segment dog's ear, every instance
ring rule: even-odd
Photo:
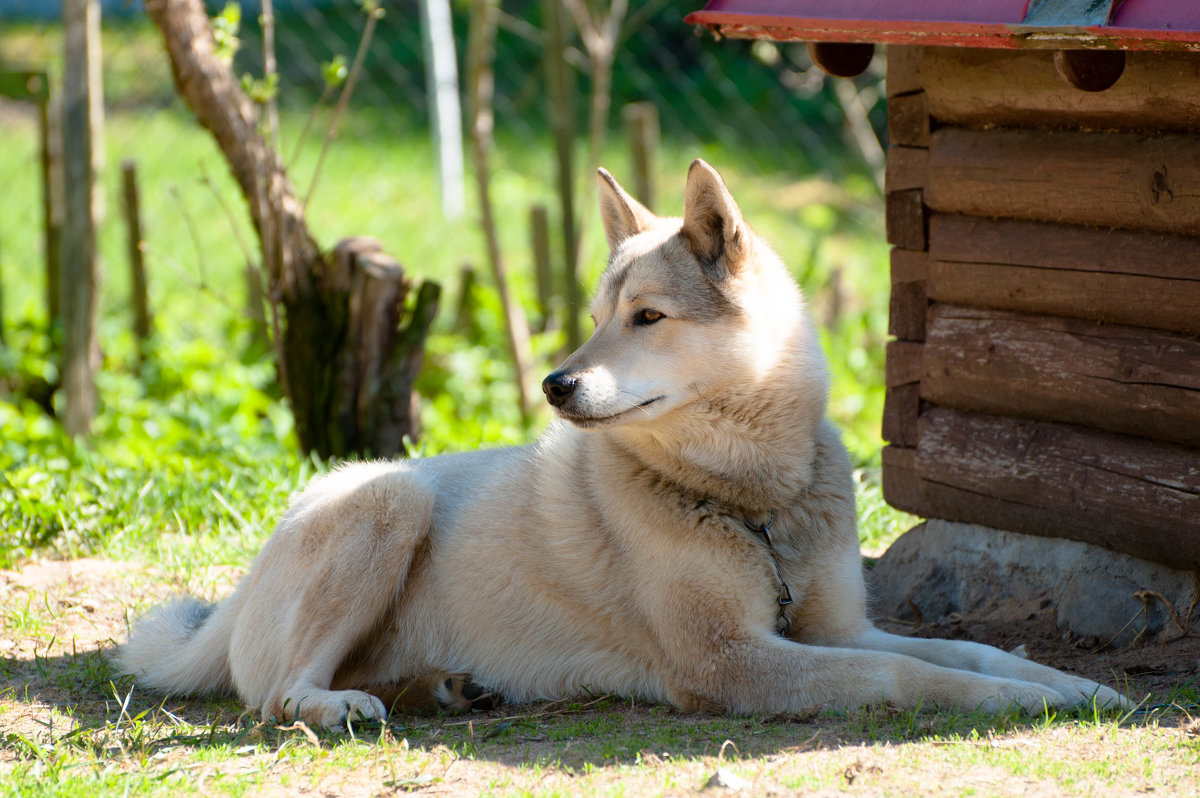
[[[649,228],[656,218],[654,214],[629,195],[605,169],[598,169],[599,201],[603,224],[610,249],[615,249],[620,242]]]
[[[691,165],[687,178],[684,203],[684,219],[681,232],[694,253],[707,269],[711,267],[720,276],[736,273],[745,261],[748,238],[741,212],[718,173],[704,161],[697,159]]]

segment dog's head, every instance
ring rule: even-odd
[[[737,205],[717,172],[699,159],[692,164],[687,177],[683,218],[659,218],[635,200],[604,169],[599,172],[600,208],[611,255],[591,309],[595,328],[591,337],[542,383],[544,392],[561,417],[583,427],[617,424],[636,424],[661,418],[694,402],[750,389],[795,348],[802,322],[802,302],[793,281],[777,257],[747,226]]]

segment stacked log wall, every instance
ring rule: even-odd
[[[1200,98],[1200,54],[1131,52],[1122,78],[1106,92],[1079,92],[1057,77],[1050,53],[891,46],[888,69],[887,233],[892,249],[884,436],[884,493],[890,504],[920,515],[1084,541],[1180,568],[1200,568]]]

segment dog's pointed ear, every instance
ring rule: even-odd
[[[687,177],[684,204],[684,219],[681,231],[693,252],[706,267],[715,267],[723,261],[727,274],[736,273],[745,260],[748,238],[741,212],[718,173],[704,161],[697,159],[692,163]]]
[[[620,242],[649,228],[656,218],[653,213],[627,193],[606,169],[600,168],[598,172],[599,202],[603,224],[610,249],[615,249]]]

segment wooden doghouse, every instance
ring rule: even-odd
[[[815,61],[837,75],[864,68],[873,42],[887,43],[888,145],[886,214],[892,278],[883,434],[884,492],[889,503],[918,515],[1091,543],[1184,570],[1200,565],[1200,3],[1190,0],[719,0],[687,18],[724,36],[808,41]]]

